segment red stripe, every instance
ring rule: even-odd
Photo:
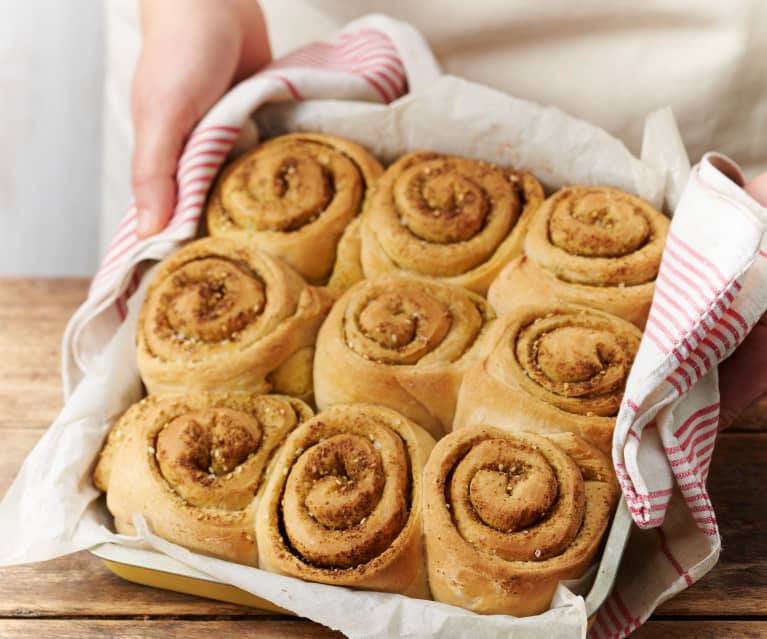
[[[621,624],[613,612],[608,598],[604,603],[602,607],[604,611],[605,611],[614,627],[619,630],[621,629]]]
[[[693,382],[690,376],[686,370],[680,365],[671,375],[679,375],[683,378],[686,383],[686,388],[691,387]]]
[[[733,346],[728,338],[717,328],[710,329],[710,334],[718,339],[722,344],[725,348],[725,351],[729,351]]]
[[[613,590],[612,596],[616,603],[618,608],[623,615],[625,620],[627,624],[631,625],[637,622],[637,618],[632,618],[626,606],[622,600],[617,590]]]
[[[668,460],[672,469],[681,466],[688,466],[693,463],[693,458],[696,458],[700,460],[692,469],[695,473],[698,473],[703,461],[701,458],[706,452],[712,451],[715,445],[715,441],[709,444],[698,451],[692,450],[687,454],[677,458]],[[672,453],[667,450],[671,456],[679,453],[675,452]]]
[[[611,637],[612,632],[606,625],[604,619],[604,615],[601,614],[597,616],[596,623],[599,625],[600,629],[606,637]]]
[[[681,337],[692,330],[694,326],[694,322],[682,323],[679,321],[680,319],[677,314],[669,310],[664,306],[664,302],[661,298],[665,296],[665,292],[661,292],[661,295],[657,296],[656,297],[653,303],[652,309],[659,312],[666,317],[676,330]]]
[[[660,296],[664,299],[665,303],[673,307],[676,312],[683,315],[689,326],[694,326],[697,320],[696,315],[690,315],[685,307],[680,304],[674,299],[663,289],[656,287],[655,293],[656,299]]]
[[[691,356],[686,359],[683,364],[694,369],[695,381],[696,381],[702,377],[703,373],[697,363],[693,358],[691,353]]]
[[[637,404],[632,400],[627,398],[624,398],[624,403],[634,412],[638,412],[639,408]]]
[[[101,271],[108,270],[116,266],[115,261],[127,252],[139,244],[139,240],[136,238],[117,251],[113,252],[101,266],[98,273],[96,275],[97,278],[101,276]]]
[[[650,504],[649,511],[664,511],[667,507],[668,503],[667,501],[662,503]],[[633,506],[629,506],[629,510],[633,512],[642,512],[648,508],[642,508]]]
[[[727,284],[727,279],[721,272],[716,265],[679,238],[675,233],[669,232],[668,237],[671,241],[685,251],[692,257],[707,267],[712,274],[719,279],[722,284]]]
[[[341,63],[347,65],[360,61],[366,61],[377,58],[382,58],[402,66],[401,60],[398,56],[395,48],[388,41],[372,41],[368,38],[360,38],[356,39],[350,39],[341,44],[315,43],[277,60],[270,64],[267,70],[278,66],[283,68],[289,65],[308,61],[313,64],[321,64],[325,66],[335,63]],[[364,52],[361,56],[358,52]]]
[[[700,344],[693,352],[691,356],[695,356],[702,360],[704,364],[706,371],[710,370],[714,364],[711,360],[708,355]]]
[[[204,131],[218,130],[216,131],[226,131],[235,133],[239,134],[241,127],[230,126],[224,125],[210,125],[198,130],[201,132]]]
[[[743,339],[739,332],[726,320],[726,318],[722,317],[719,322],[718,325],[722,326],[728,330],[732,336],[734,341],[733,344],[736,345]]]
[[[213,181],[215,171],[211,171],[201,175],[185,177],[181,177],[179,172],[178,184],[180,193],[186,192],[192,185],[199,184],[204,184],[207,189]]]
[[[665,520],[665,514],[660,516],[651,518],[646,520],[642,522],[643,527],[650,528],[657,527],[662,524]]]
[[[135,222],[131,225],[127,226],[121,231],[116,234],[113,239],[103,258],[105,261],[109,257],[111,252],[117,248],[127,238],[135,234],[136,230],[135,217],[130,221]],[[102,260],[102,266],[104,263]]]
[[[713,425],[717,425],[719,421],[718,415],[701,422],[691,431],[684,442],[675,447],[670,447],[670,450],[676,448],[679,453],[687,452],[691,444],[693,449],[709,438],[716,429],[712,431],[708,430],[702,434],[696,435],[702,427],[705,429]]]
[[[392,91],[392,95],[396,97],[400,91],[400,87],[385,73],[381,71],[373,71],[371,75],[375,75],[386,83]]]
[[[661,550],[679,575],[684,578],[688,586],[692,585],[693,582],[688,573],[687,573],[676,559],[668,546],[665,534],[661,528],[655,528],[660,539],[660,544]]]
[[[136,217],[137,211],[135,204],[131,204],[126,210],[124,215],[117,228],[118,231]]]
[[[716,353],[716,357],[719,361],[721,359],[723,354],[719,347],[712,341],[710,337],[707,337],[701,341],[701,345],[708,347],[710,349]]]
[[[735,319],[741,326],[745,334],[749,332],[749,327],[747,323],[743,317],[733,308],[729,308],[727,311],[727,314],[735,318]]]
[[[678,286],[675,281],[668,277],[667,273],[663,273],[663,278],[659,280],[661,286],[669,286],[688,301],[695,310],[698,315],[704,314],[707,305],[700,299],[697,300],[689,295],[690,290],[697,293],[700,298],[707,301],[713,296],[704,290],[691,279],[684,274],[684,272],[676,268],[669,260],[663,261],[662,271],[670,272],[673,276],[681,280],[687,285],[687,289]]]
[[[663,356],[666,356],[672,349],[664,344],[661,339],[661,338],[656,335],[652,329],[652,325],[649,323],[652,319],[652,314],[648,319],[648,323],[645,328],[644,335],[648,337],[656,346]]]
[[[648,319],[648,323],[651,322],[654,327],[658,328],[663,335],[667,338],[669,343],[674,344],[676,343],[677,336],[671,333],[671,332],[660,320],[657,313],[651,313]],[[682,359],[676,348],[669,348],[668,351],[673,352],[679,362],[681,363]],[[655,308],[657,311],[657,306]]]
[[[209,160],[208,156],[222,157],[226,156],[233,145],[229,145],[228,150],[220,149],[211,149],[205,148],[183,153],[178,162],[178,168],[182,170],[186,169],[190,162],[194,162],[203,157],[207,162]],[[219,160],[220,163],[223,160]]]
[[[202,188],[193,189],[188,191],[185,190],[181,195],[179,200],[179,204],[192,197],[201,195],[203,196],[207,194],[210,186],[210,181],[206,186]]]
[[[298,101],[302,101],[303,98],[293,83],[285,77],[281,75],[270,72],[269,76],[282,82],[287,88],[293,98]]]
[[[368,67],[378,69],[380,73],[385,71],[391,73],[396,78],[400,85],[404,85],[406,81],[406,76],[401,68],[392,64],[385,58],[379,58],[379,62],[373,65],[363,65],[359,70],[367,70]]]
[[[179,181],[183,181],[186,175],[190,173],[195,170],[202,169],[210,169],[217,170],[221,165],[221,161],[205,161],[203,162],[199,162],[193,165],[186,167],[182,170],[179,171],[178,176]]]
[[[712,416],[697,422],[692,429],[690,429],[684,442],[679,444],[680,448],[686,449],[689,443],[699,429],[718,422],[719,418],[718,412]],[[687,431],[690,425],[684,425],[679,430]],[[704,415],[700,415],[697,419],[700,419]]]
[[[193,150],[198,148],[203,145],[224,145],[231,149],[235,141],[235,138],[224,138],[216,136],[202,138],[194,136],[187,143],[182,154],[182,157]]]
[[[362,78],[366,80],[382,97],[385,103],[387,104],[393,100],[388,94],[384,88],[374,79],[367,74],[359,74]]]
[[[687,465],[683,465],[684,459],[675,460],[670,462],[671,467],[678,482],[681,480],[678,478],[686,478],[690,476],[700,476],[702,467],[708,462],[713,452],[714,445],[713,442],[709,450],[711,451],[708,456],[702,459],[694,466],[690,467],[691,460],[688,460]],[[676,471],[679,465],[688,469],[677,473]],[[702,489],[702,485],[698,488]]]
[[[758,253],[761,256],[767,258],[767,252],[763,250],[759,250]]]

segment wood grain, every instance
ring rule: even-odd
[[[11,639],[22,637],[181,637],[240,636],[339,637],[336,633],[307,621],[261,614],[248,608],[135,585],[115,577],[94,556],[84,552],[48,562],[0,569],[0,637]],[[662,606],[655,618],[633,636],[639,637],[767,637],[767,490],[767,397],[750,408],[732,431],[721,435],[714,454],[709,486],[721,526],[724,548],[719,564],[698,583]],[[25,457],[62,407],[59,345],[66,322],[87,293],[87,281],[79,279],[46,280],[24,279],[0,279],[0,441],[4,450],[0,458],[0,494],[4,493]]]
[[[752,621],[731,621],[709,620],[704,621],[682,620],[653,620],[630,635],[634,639],[755,639],[767,637],[767,622],[758,620]]]
[[[239,639],[244,638],[275,639],[289,637],[296,639],[342,639],[343,635],[311,622],[291,619],[255,620],[224,620],[202,621],[176,620],[158,620],[139,617],[128,620],[48,620],[36,621],[34,627],[34,639],[102,639],[106,637],[113,639],[185,639],[192,637]],[[29,639],[32,625],[28,622],[0,619],[0,636],[4,639]]]

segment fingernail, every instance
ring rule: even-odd
[[[151,211],[145,208],[140,208],[137,213],[137,234],[139,238],[143,239],[150,236],[155,233],[154,217]]]

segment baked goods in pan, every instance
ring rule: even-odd
[[[609,454],[615,422],[628,376],[641,340],[641,332],[634,325],[619,317],[583,306],[563,303],[550,303],[521,306],[496,320],[487,354],[469,368],[461,386],[454,425],[456,429],[472,424],[485,423],[512,430],[526,430],[542,433],[573,432],[595,444],[599,449]]]
[[[277,458],[258,509],[256,534],[260,555],[259,566],[267,570],[322,583],[400,593],[421,598],[429,597],[423,553],[422,526],[422,470],[435,441],[422,428],[390,409],[379,406],[358,404],[331,407],[297,428],[286,441]]]
[[[260,393],[274,391],[309,398],[312,390],[311,377],[312,355],[316,334],[334,298],[328,290],[310,286],[287,264],[241,241],[209,237],[190,243],[166,259],[155,273],[139,317],[137,336],[138,364],[143,381],[150,393],[171,390],[243,390]]]
[[[508,262],[521,253],[524,234],[531,215],[543,200],[542,186],[532,175],[480,161],[420,151],[407,154],[388,167],[378,182],[361,223],[361,265],[366,278],[393,271],[401,271],[407,274],[434,277],[484,295],[493,279]]]
[[[107,493],[107,507],[114,517],[117,532],[135,535],[132,520],[135,514],[142,515],[157,535],[196,551],[256,566],[258,555],[255,539],[254,522],[259,492],[265,480],[267,464],[289,432],[312,415],[311,409],[300,400],[284,396],[262,396],[245,393],[209,393],[196,391],[149,396],[129,409],[114,425],[92,475],[96,487]]]
[[[561,190],[551,196],[540,206],[532,217],[525,242],[525,256],[520,256],[503,269],[490,288],[488,299],[501,315],[521,303],[542,303],[553,299],[586,305],[615,314],[643,328],[648,315],[669,223],[669,219],[648,203],[617,188],[573,186]]]
[[[211,236],[237,238],[283,259],[312,284],[326,283],[335,262],[337,244],[345,228],[361,211],[370,187],[383,170],[377,160],[358,144],[335,136],[312,133],[293,133],[271,139],[238,158],[224,170],[211,195],[206,211],[207,225]]]
[[[334,306],[318,335],[314,368],[315,396],[318,407],[322,409],[334,404],[373,401],[393,408],[428,430],[433,436],[438,437],[450,430],[461,380],[471,363],[486,354],[487,336],[494,317],[493,311],[483,298],[464,289],[434,280],[393,275],[384,275],[357,284],[343,295]]]
[[[424,472],[424,523],[430,588],[434,599],[482,613],[527,616],[547,610],[559,580],[581,577],[595,556],[619,495],[611,465],[605,455],[571,432],[543,436],[521,432],[511,432],[491,426],[472,425],[449,434],[437,443]]]

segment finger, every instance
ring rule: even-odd
[[[745,186],[745,190],[757,201],[764,206],[767,206],[767,173],[765,173],[748,182]]]
[[[137,234],[143,238],[156,234],[165,227],[172,214],[176,198],[176,182],[175,177],[178,159],[184,142],[196,119],[184,94],[178,92],[159,94],[137,88],[134,103],[135,147],[132,164],[132,186],[137,209]]]
[[[737,416],[752,403],[767,391],[767,376],[761,374],[767,360],[767,315],[764,315],[759,321],[740,346],[720,367],[720,430],[729,427]]]

